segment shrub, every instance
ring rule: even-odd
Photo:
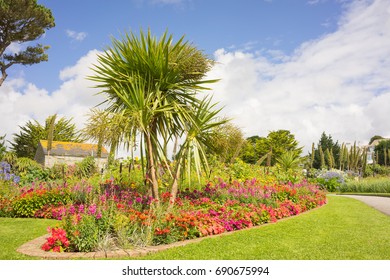
[[[42,187],[36,189],[32,188],[23,190],[21,195],[15,198],[12,203],[13,213],[18,217],[34,217],[37,211],[43,209],[48,206],[54,206],[65,205],[70,202],[70,195],[67,189],[49,189]]]
[[[364,193],[390,193],[390,178],[388,177],[374,177],[372,178],[365,178],[361,180],[352,180],[341,186],[339,190],[341,192]]]
[[[79,177],[80,178],[87,178],[97,172],[97,166],[96,166],[94,157],[90,156],[85,158],[80,162],[76,163],[76,166],[75,175]]]
[[[316,179],[320,186],[330,192],[333,192],[337,190],[341,185],[345,183],[344,174],[343,172],[337,170],[330,170],[332,171],[327,171],[320,173]]]

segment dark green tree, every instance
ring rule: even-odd
[[[30,65],[42,62],[48,60],[48,56],[45,52],[49,47],[38,44],[35,46],[29,46],[24,50],[11,54],[5,50],[13,43],[22,43],[37,40],[46,32],[44,31],[55,26],[54,19],[50,10],[42,5],[37,4],[37,0],[0,0],[0,71],[1,69],[0,87],[7,77],[7,69],[15,64]]]
[[[327,167],[339,168],[340,156],[340,146],[338,143],[338,141],[334,142],[331,135],[327,135],[323,132],[320,139],[316,149],[314,151],[314,155],[313,168],[319,169]],[[320,151],[320,147],[321,147],[321,149],[324,154],[323,161],[325,158],[325,162],[321,161],[322,156]],[[328,153],[328,156],[326,156],[326,153]],[[326,166],[323,165],[325,164]]]
[[[296,140],[294,135],[287,130],[278,130],[276,131],[271,131],[266,137],[262,137],[254,136],[247,139],[247,144],[241,156],[241,157],[245,162],[254,164],[267,155],[267,160],[262,162],[263,164],[272,166],[276,164],[276,159],[280,157],[283,154],[288,151],[296,151],[297,154],[301,154],[302,148],[298,147],[298,143]]]
[[[376,161],[378,164],[387,166],[390,165],[390,158],[389,160],[390,154],[390,140],[381,140],[377,146],[375,146]]]
[[[53,123],[53,120],[55,120],[54,116],[49,116],[46,120],[44,126],[35,120],[26,122],[26,125],[20,127],[21,130],[19,134],[14,134],[14,138],[11,144],[11,150],[15,152],[18,157],[25,157],[33,159],[35,155],[39,140],[47,140],[50,138],[54,141],[82,142],[83,139],[80,137],[80,133],[77,131],[76,126],[72,123],[72,119],[66,119],[64,116]]]
[[[261,138],[258,136],[252,136],[248,138],[247,138],[244,144],[240,154],[240,158],[245,162],[251,164],[256,164],[257,160],[258,162],[259,157],[258,153],[256,151],[256,145],[257,141]]]

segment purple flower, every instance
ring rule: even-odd
[[[13,180],[15,184],[18,184],[20,181],[20,177],[18,176],[14,176],[14,179]]]

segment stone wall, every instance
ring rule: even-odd
[[[83,160],[85,158],[81,157],[63,156],[46,156],[44,163],[44,166],[49,168],[53,166],[55,164],[61,164],[72,165]],[[103,168],[104,168],[107,163],[107,159],[101,158],[95,158],[95,161],[99,170],[99,171]]]

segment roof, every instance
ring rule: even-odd
[[[52,141],[52,147],[50,151],[50,155],[57,156],[71,156],[78,157],[97,156],[97,144],[80,143],[70,142],[56,141]],[[44,154],[48,156],[47,146],[49,141],[45,140],[40,140],[40,145],[42,146]],[[102,151],[101,158],[108,158],[108,153],[106,149],[102,146]]]

